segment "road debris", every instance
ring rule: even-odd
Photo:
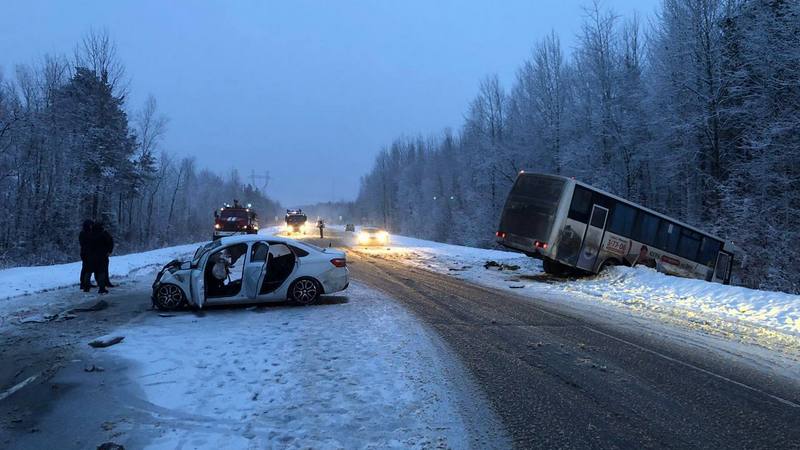
[[[501,271],[505,270],[512,271],[516,271],[520,269],[520,266],[512,264],[499,263],[493,260],[489,260],[484,263],[484,268],[488,270],[490,269],[495,270]]]
[[[112,442],[106,442],[98,446],[97,445],[97,450],[125,450],[125,447],[119,444]]]
[[[109,304],[105,300],[101,300],[96,303],[90,307],[86,308],[75,308],[69,311],[71,312],[94,312],[102,310],[108,308]]]
[[[78,316],[72,314],[68,311],[64,311],[59,313],[53,314],[45,314],[30,316],[19,320],[21,324],[30,323],[44,323],[56,321],[57,322],[74,319]]]
[[[124,336],[118,336],[108,339],[99,339],[89,342],[88,345],[94,348],[103,348],[111,346],[119,343],[124,340]]]
[[[85,372],[103,372],[105,369],[103,367],[92,364],[93,365],[86,366],[84,369]]]

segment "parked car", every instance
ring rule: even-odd
[[[383,229],[372,227],[362,227],[357,235],[357,243],[360,245],[385,245],[389,244],[389,233]]]
[[[347,232],[355,232],[355,225],[353,224],[348,223],[347,225],[346,223],[345,230]]]
[[[158,274],[153,285],[152,301],[156,308],[166,310],[176,309],[186,305],[202,308],[207,305],[267,302],[279,302],[287,299],[299,304],[312,304],[323,294],[328,294],[344,290],[350,284],[345,252],[329,248],[322,248],[306,243],[274,236],[256,235],[237,235],[212,241],[198,248],[190,261],[171,261]]]

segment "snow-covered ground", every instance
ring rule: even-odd
[[[567,280],[553,278],[544,273],[539,261],[514,252],[480,249],[446,244],[400,236],[393,236],[390,247],[359,247],[358,251],[381,257],[400,261],[492,287],[512,290],[521,295],[572,302],[588,302],[636,312],[678,318],[706,327],[734,333],[745,327],[763,343],[780,342],[800,349],[800,296],[777,292],[756,290],[664,275],[646,267],[616,267],[598,276]],[[502,271],[497,267],[484,268],[486,261],[494,261],[505,266]]]
[[[490,430],[499,428],[487,405],[469,395],[472,389],[460,366],[439,341],[405,311],[389,299],[356,283],[351,285],[345,296],[324,298],[322,304],[310,307],[264,307],[211,309],[199,317],[189,312],[162,317],[154,313],[113,333],[125,336],[124,342],[105,351],[128,362],[126,373],[143,391],[143,411],[153,418],[158,436],[151,448],[484,448],[503,445]]]
[[[21,320],[42,313],[56,313],[71,306],[76,301],[85,301],[87,296],[92,295],[96,296],[96,289],[83,296],[63,296],[63,302],[53,303],[51,299],[44,300],[30,294],[70,287],[78,291],[81,262],[46,266],[20,267],[0,270],[0,284],[3,288],[0,292],[0,327],[10,318]],[[109,267],[110,276],[114,281],[135,277],[140,273],[149,273],[173,259],[186,259],[198,248],[198,243],[164,248],[146,252],[111,257]]]

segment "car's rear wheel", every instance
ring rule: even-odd
[[[309,305],[314,303],[318,299],[322,292],[322,288],[317,281],[310,278],[301,278],[292,283],[289,289],[289,299],[300,305]]]
[[[180,308],[185,303],[186,299],[182,290],[177,285],[171,284],[162,284],[156,289],[155,296],[155,307],[161,310],[174,310]]]

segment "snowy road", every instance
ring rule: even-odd
[[[163,317],[147,309],[151,270],[137,270],[107,298],[111,307],[63,321],[18,323],[25,316],[41,317],[46,305],[74,305],[87,298],[72,290],[56,290],[13,300],[14,309],[26,301],[37,308],[8,315],[1,327],[0,359],[14,362],[0,367],[0,446],[15,448],[89,448],[106,441],[122,442],[130,448],[356,448],[480,448],[495,447],[545,448],[794,448],[800,440],[800,365],[791,356],[632,313],[626,309],[518,295],[515,290],[476,285],[453,274],[440,273],[397,259],[352,247],[348,256],[353,283],[350,289],[313,307],[220,308],[197,314],[186,312]],[[91,350],[84,344],[98,336],[126,336],[122,344],[103,350]],[[348,245],[348,240],[338,233],[319,244]],[[100,365],[104,371],[84,371]]]
[[[350,253],[353,278],[391,294],[438,333],[458,355],[483,388],[518,448],[645,448],[793,448],[800,442],[800,366],[794,359],[756,347],[639,317],[626,312],[521,296],[507,291],[481,286],[354,248]],[[346,244],[348,239],[335,237],[319,244]]]
[[[2,359],[7,362],[0,371],[0,385],[5,392],[27,379],[33,379],[0,402],[0,448],[93,448],[103,442],[119,442],[130,448],[502,448],[509,447],[499,422],[465,370],[442,341],[388,297],[355,282],[342,296],[326,297],[319,305],[308,307],[279,306],[211,309],[202,313],[182,312],[163,316],[148,309],[151,274],[141,273],[103,298],[111,305],[102,311],[78,313],[74,319],[41,323],[8,323],[2,329]],[[38,294],[37,304],[76,305],[89,297],[69,289]],[[105,335],[126,337],[122,343],[105,349],[90,349],[85,343]]]

